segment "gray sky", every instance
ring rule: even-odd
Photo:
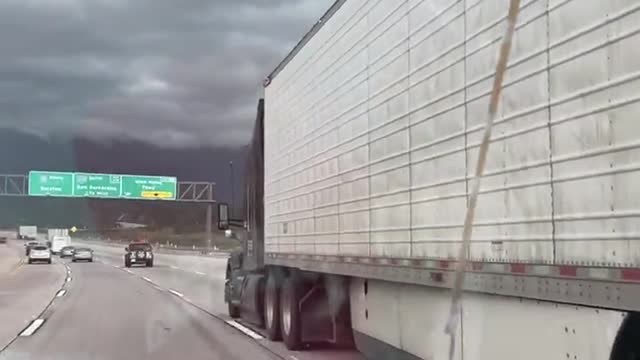
[[[334,0],[0,0],[0,127],[10,127],[42,136],[78,134],[101,140],[116,137],[128,137],[170,147],[205,145],[233,146],[247,143],[255,115],[255,109],[263,78],[269,73],[322,14],[330,7]]]

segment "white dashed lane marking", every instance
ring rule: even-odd
[[[203,275],[207,275],[204,273],[199,271],[195,271],[194,270],[195,274],[205,276]]]
[[[65,295],[67,290],[62,289],[62,290],[59,291],[56,295],[56,297],[61,297]]]
[[[20,335],[21,337],[29,336],[33,335],[43,324],[45,320],[40,318],[33,321]]]
[[[185,297],[184,296],[183,294],[174,290],[170,289],[169,288],[169,292],[181,298]]]
[[[256,340],[260,340],[264,337],[254,331],[243,325],[233,320],[227,320],[226,323],[247,335],[252,338]]]

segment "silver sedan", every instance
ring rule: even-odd
[[[50,249],[44,245],[36,245],[31,248],[28,255],[28,263],[31,264],[35,262],[45,262],[51,264],[52,262]]]
[[[72,246],[66,246],[62,248],[60,252],[60,256],[61,258],[68,257],[72,257],[75,250],[76,249]]]
[[[93,250],[88,248],[75,248],[72,257],[72,262],[83,261],[93,262]]]

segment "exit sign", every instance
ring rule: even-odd
[[[132,199],[164,199],[175,200],[176,196],[176,189],[177,183],[175,178],[165,177],[141,176],[122,175],[122,197]]]
[[[69,197],[73,197],[73,173],[55,172],[51,172],[31,171],[29,175],[28,183],[29,187],[29,195],[36,196],[48,196]]]
[[[177,179],[173,177],[109,174],[31,171],[28,180],[30,196],[75,197],[102,198],[114,199],[119,198],[143,200],[157,199],[162,200],[176,200]]]

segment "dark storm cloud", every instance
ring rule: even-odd
[[[332,0],[31,0],[0,0],[0,127],[10,127],[40,135],[79,134],[99,140],[123,136],[167,146],[211,145],[241,145],[248,140],[262,80],[331,4]]]

